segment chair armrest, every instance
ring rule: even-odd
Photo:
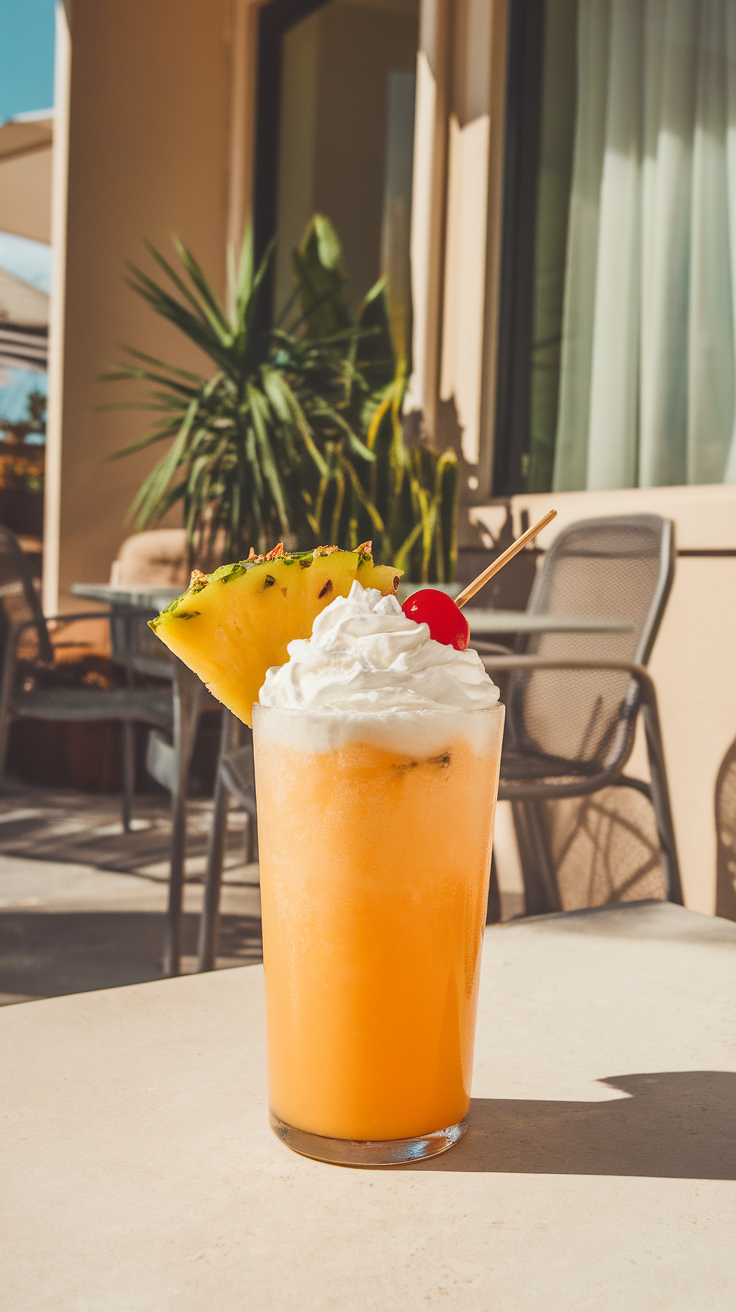
[[[656,689],[653,681],[645,667],[638,663],[609,659],[561,658],[516,655],[509,657],[488,656],[483,660],[484,666],[503,672],[545,670],[594,670],[617,671],[628,674],[637,684],[642,699],[646,733],[650,753],[655,751],[664,773],[664,761]]]
[[[12,691],[17,663],[17,652],[20,638],[24,632],[30,629],[38,629],[38,620],[30,619],[12,625],[8,632],[0,688],[0,723],[6,711]],[[109,619],[107,612],[91,612],[49,617],[44,617],[47,625],[51,622],[66,623],[81,619],[98,618]],[[47,662],[40,661],[43,666],[47,668]]]
[[[0,681],[0,739],[2,739],[16,675],[18,646],[21,635],[30,628],[37,629],[38,625],[36,620],[26,620],[11,626],[8,632]],[[0,769],[4,763],[0,760]]]
[[[470,648],[477,651],[482,660],[486,655],[510,656],[514,655],[512,649],[504,645],[488,642],[484,642],[483,640],[473,641],[471,636]]]
[[[16,658],[19,639],[24,632],[29,629],[34,629],[38,630],[38,622],[34,618],[11,625],[8,631],[5,652],[5,669],[10,665],[14,666]]]
[[[560,659],[532,656],[490,657],[485,658],[484,664],[494,669],[508,671],[568,669],[620,671],[629,675],[638,685],[649,761],[652,796],[665,868],[665,880],[668,899],[683,905],[683,898],[670,801],[666,767],[655,685],[647,670],[639,663],[608,659]]]
[[[646,700],[651,700],[656,706],[656,690],[652,679],[645,667],[637,663],[612,659],[560,658],[514,655],[508,657],[491,655],[484,658],[480,652],[483,663],[502,671],[559,669],[600,670],[627,672],[639,685]]]
[[[110,616],[110,610],[98,611],[92,612],[85,612],[64,614],[45,617],[47,625],[52,623],[57,624],[66,624],[73,623],[77,621],[95,619],[109,620]]]

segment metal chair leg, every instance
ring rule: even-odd
[[[4,662],[0,676],[0,780],[5,778],[10,729],[12,718],[10,707],[10,700],[15,677],[16,663],[16,645],[18,638],[18,632],[14,636],[12,632],[6,637]]]
[[[3,716],[0,719],[0,782],[6,777],[6,760],[7,756],[10,724],[10,716]]]
[[[254,812],[246,811],[247,819],[246,854],[246,864],[253,864],[257,859],[258,852],[257,837],[257,818]]]
[[[492,850],[489,883],[489,890],[487,902],[486,919],[486,924],[496,924],[500,922],[501,918],[501,911],[500,892],[499,888],[496,868],[495,857]]]
[[[684,905],[683,895],[667,779],[664,753],[656,701],[647,699],[642,705],[651,784],[651,797],[654,808],[661,851],[667,898],[673,903]]]
[[[129,833],[131,828],[132,804],[135,783],[134,730],[134,725],[132,721],[122,721],[123,739],[123,785],[122,808],[122,827],[125,834]]]
[[[215,786],[213,812],[209,837],[202,913],[200,921],[198,952],[198,972],[213,970],[216,966],[219,923],[219,908],[229,801],[230,794],[220,767],[220,763],[225,754],[237,746],[240,734],[240,721],[227,710],[223,709],[219,758]]]
[[[524,883],[526,916],[545,914],[561,910],[561,906],[554,868],[549,851],[542,802],[532,799],[512,801],[512,810],[519,848]]]
[[[173,707],[174,775],[172,791],[172,828],[170,858],[169,898],[166,920],[163,969],[164,976],[175,976],[180,973],[185,849],[186,845],[186,793],[189,770],[196,734],[202,685],[197,676],[177,660],[173,691]]]

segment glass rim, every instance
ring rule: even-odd
[[[417,708],[406,706],[392,707],[387,710],[375,710],[308,708],[281,707],[264,705],[257,701],[252,704],[252,715],[267,713],[276,713],[287,716],[298,717],[308,716],[324,718],[343,718],[347,716],[354,718],[376,719],[388,715],[403,715],[429,717],[433,716],[460,717],[492,714],[505,710],[505,703],[500,700],[489,706],[466,708],[443,707],[429,708],[425,707]]]

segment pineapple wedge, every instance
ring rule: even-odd
[[[373,564],[370,542],[351,552],[334,547],[320,547],[313,552],[285,553],[281,544],[267,555],[224,566],[209,575],[194,571],[189,589],[150,623],[152,629],[177,657],[198,674],[213,695],[246,724],[251,725],[252,704],[256,701],[268,668],[288,661],[287,644],[294,639],[310,637],[315,617],[338,596],[347,596],[354,580],[387,594],[395,594],[402,571]]]

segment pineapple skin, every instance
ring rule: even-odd
[[[315,552],[282,553],[224,566],[208,576],[194,571],[190,588],[149,624],[169,649],[200,677],[214,697],[250,727],[253,703],[257,700],[268,668],[288,661],[287,644],[294,639],[310,637],[315,617],[338,596],[346,597],[356,579],[364,588],[377,588],[385,595],[395,595],[402,571],[386,566],[374,566],[372,555],[365,550],[345,551],[335,548],[318,548]]]

